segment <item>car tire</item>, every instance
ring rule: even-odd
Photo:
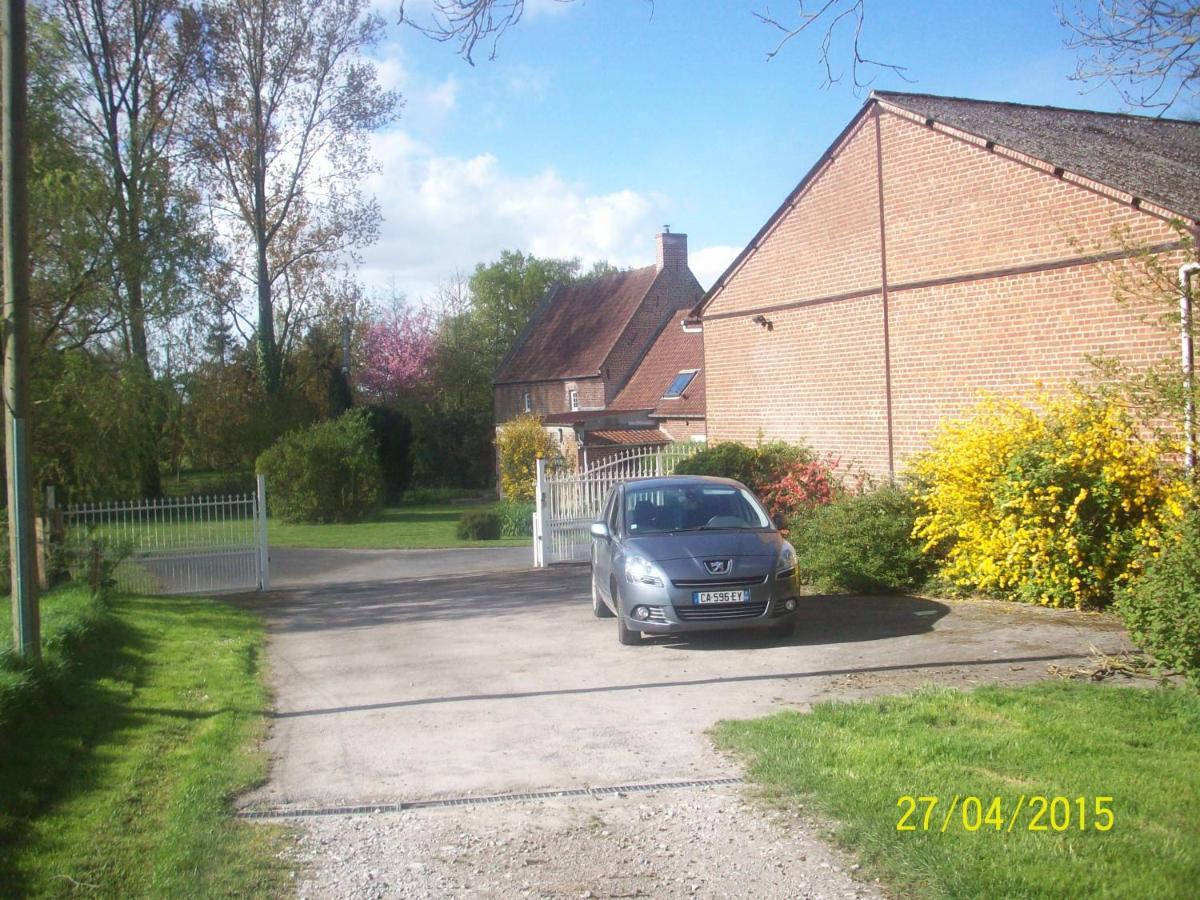
[[[626,624],[624,615],[621,611],[621,606],[617,584],[612,585],[614,605],[618,608],[616,613],[618,641],[622,646],[635,646],[640,644],[642,636],[640,631],[629,629]]]
[[[616,615],[617,620],[618,640],[621,645],[628,646],[635,646],[641,644],[642,640],[641,632],[627,628],[623,615]]]
[[[601,596],[598,589],[593,572],[593,576],[590,580],[591,586],[592,612],[596,618],[610,618],[614,615]]]

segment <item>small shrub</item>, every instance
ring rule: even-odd
[[[496,506],[495,510],[500,523],[500,536],[508,538],[532,536],[532,516],[535,510],[535,504],[510,501],[504,501]]]
[[[462,515],[456,527],[456,536],[462,540],[494,540],[499,538],[501,534],[501,522],[499,517],[495,512],[488,510],[469,510]]]
[[[524,414],[510,421],[503,426],[497,438],[499,457],[501,491],[505,499],[521,502],[528,502],[534,500],[536,485],[536,467],[538,455],[548,459],[557,455],[557,447],[553,439],[543,426],[539,417],[533,414]]]
[[[790,537],[797,550],[801,578],[824,592],[873,593],[910,590],[921,586],[930,574],[932,563],[911,535],[917,511],[912,498],[899,487],[885,486],[867,493],[840,497],[828,505],[818,507],[795,523]]]
[[[796,462],[789,465],[778,480],[759,489],[759,494],[772,516],[785,521],[792,521],[802,514],[833,501],[840,491],[836,461],[816,460],[811,462]]]
[[[1200,686],[1200,513],[1192,510],[1158,558],[1149,560],[1145,572],[1120,597],[1117,608],[1133,640],[1164,665],[1187,676],[1192,683]]]
[[[353,410],[339,417],[287,434],[258,457],[257,471],[266,475],[270,511],[286,522],[308,522],[313,523],[358,521],[378,510],[382,500],[383,484],[377,446],[363,410]]]
[[[731,478],[744,484],[760,496],[800,465],[815,462],[817,457],[805,446],[776,441],[752,447],[736,442],[721,442],[703,450],[677,464],[674,473]]]
[[[753,448],[736,442],[722,442],[709,447],[678,463],[675,468],[674,474],[722,477],[735,479],[750,487],[755,469],[755,452]]]
[[[924,550],[942,555],[942,575],[957,584],[1022,601],[1057,607],[1102,607],[1139,572],[1142,552],[1157,547],[1161,531],[1181,515],[1184,487],[1161,468],[1158,451],[1142,440],[1136,424],[1117,407],[1075,393],[1064,397],[1038,398],[1041,412],[1014,400],[986,399],[965,419],[942,425],[928,450],[911,464],[920,511],[913,529]]]

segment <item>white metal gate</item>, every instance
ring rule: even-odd
[[[120,560],[112,574],[118,590],[135,593],[180,594],[227,592],[270,589],[264,477],[258,475],[257,492],[233,495],[172,498],[75,505],[54,510],[52,496],[48,498],[49,515],[58,522],[46,526],[61,531],[57,542],[62,550],[61,561],[75,578],[87,579],[97,554],[114,554]]]
[[[581,471],[548,469],[545,460],[539,460],[533,532],[535,566],[542,567],[553,563],[589,561],[591,544],[589,526],[600,518],[604,500],[611,488],[622,480],[671,474],[677,464],[703,448],[700,443],[678,443],[655,449],[637,448],[621,451]]]

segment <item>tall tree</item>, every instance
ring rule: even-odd
[[[395,117],[398,98],[378,85],[374,65],[361,55],[383,35],[384,20],[369,11],[367,0],[213,0],[203,7],[204,33],[192,138],[198,161],[215,185],[210,198],[214,208],[236,226],[238,246],[233,257],[241,275],[254,289],[254,331],[260,377],[269,396],[277,396],[282,386],[284,350],[279,337],[319,292],[307,287],[321,269],[375,238],[381,216],[377,203],[359,190],[363,176],[374,169],[366,148],[369,133]]]
[[[469,282],[472,312],[482,331],[483,350],[493,368],[510,348],[554,284],[574,281],[579,275],[580,263],[578,259],[539,258],[531,254],[505,250],[499,260],[489,265],[478,264]]]
[[[190,82],[188,78],[193,45],[189,11],[180,0],[57,0],[78,81],[85,89],[70,104],[88,134],[88,148],[107,178],[112,214],[106,225],[112,248],[112,280],[125,352],[135,363],[126,377],[140,379],[147,401],[141,408],[152,414],[154,390],[148,322],[157,317],[170,317],[187,291],[190,268],[203,251],[194,238],[197,228],[194,195],[182,184],[176,164],[179,111]],[[151,432],[145,442],[139,482],[142,493],[153,496],[161,492],[156,445]],[[156,428],[153,414],[142,425],[152,432]]]

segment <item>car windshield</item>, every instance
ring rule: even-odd
[[[771,527],[770,520],[752,495],[746,490],[729,485],[692,483],[676,485],[632,486],[625,493],[625,517],[630,535],[638,535],[712,529],[763,529]]]

